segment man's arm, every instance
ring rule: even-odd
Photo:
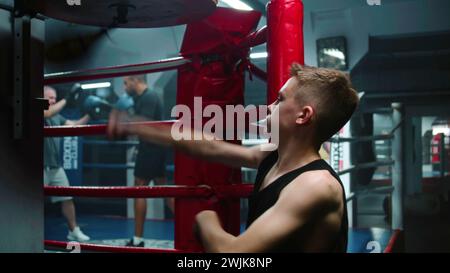
[[[44,118],[50,118],[62,111],[62,109],[66,106],[67,102],[66,99],[61,99],[61,100],[52,105],[50,105],[48,110],[44,110]]]
[[[216,213],[212,211],[206,211],[199,213],[196,217],[197,230],[203,246],[206,252],[230,252],[234,253],[247,252],[252,253],[273,251],[289,242],[296,242],[293,238],[301,228],[313,219],[319,219],[331,213],[335,220],[337,229],[340,225],[340,216],[338,212],[342,202],[340,201],[341,191],[338,184],[325,175],[317,174],[317,172],[311,172],[311,174],[304,174],[291,183],[283,190],[277,203],[254,221],[250,227],[243,233],[236,237],[224,231],[221,225]]]
[[[137,125],[127,122],[126,115],[115,110],[113,110],[110,116],[108,127],[108,135],[112,138],[125,135],[137,135],[141,139],[156,144],[168,146],[172,147],[179,151],[189,155],[203,159],[220,163],[235,167],[242,167],[257,168],[262,160],[269,152],[261,150],[259,146],[250,147],[250,148],[218,140],[207,140],[203,134],[202,140],[175,140],[171,131],[171,126],[145,126]],[[186,132],[192,136],[194,132]]]
[[[90,116],[87,114],[85,114],[81,119],[77,120],[66,120],[65,125],[75,126],[79,125],[83,125],[88,123],[90,119]]]
[[[72,86],[72,87],[66,95],[66,96],[59,101],[54,104],[50,106],[48,110],[44,110],[44,118],[48,118],[52,117],[62,111],[62,109],[66,106],[69,101],[73,101],[76,97],[81,91],[81,86],[78,82]]]

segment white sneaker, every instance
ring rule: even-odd
[[[71,241],[76,241],[80,242],[89,241],[90,239],[90,237],[84,234],[78,226],[76,227],[75,227],[73,231],[69,231],[68,236],[67,234],[67,239]]]

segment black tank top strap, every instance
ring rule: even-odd
[[[257,175],[256,176],[255,180],[254,193],[258,192],[265,177],[271,168],[276,162],[278,158],[278,153],[279,152],[276,151],[272,152],[264,158],[258,167]]]

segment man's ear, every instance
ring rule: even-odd
[[[304,106],[300,112],[298,113],[296,121],[297,124],[302,125],[309,123],[312,119],[313,116],[315,112],[313,108],[310,106]]]

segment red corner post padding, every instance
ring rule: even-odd
[[[267,71],[268,77],[268,104],[272,103],[278,96],[278,91],[290,77],[290,67],[293,62],[304,64],[304,51],[303,28],[303,4],[301,0],[271,0],[267,6],[267,15],[268,37],[267,45],[268,53]]]
[[[178,70],[177,104],[187,105],[194,114],[194,97],[202,97],[203,108],[212,104],[221,106],[243,104],[244,78],[244,67],[241,62],[248,54],[249,48],[243,49],[239,46],[249,33],[255,30],[261,15],[258,11],[238,11],[233,9],[217,8],[214,14],[202,21],[190,24],[187,27],[181,50],[181,55],[190,58],[193,62]],[[234,183],[241,183],[241,171],[221,165],[197,160],[176,152],[175,159],[175,180],[178,185],[195,185],[204,184],[212,186]],[[195,199],[176,200],[175,212],[175,248],[190,251],[197,251],[202,249],[192,234],[192,227],[196,213],[204,209],[211,208],[211,203]],[[240,200],[236,198],[215,204],[213,208],[217,210],[226,230],[238,236],[240,228]]]

